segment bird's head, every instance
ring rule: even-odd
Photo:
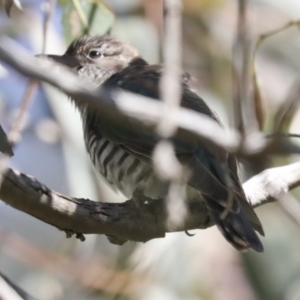
[[[108,35],[103,35],[101,36],[84,36],[72,42],[66,51],[62,56],[56,55],[45,55],[49,58],[70,68],[74,72],[79,75],[79,77],[93,85],[99,86],[109,77],[125,68],[133,59],[139,56],[139,54],[137,50],[129,45],[114,38]]]

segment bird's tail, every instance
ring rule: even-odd
[[[234,246],[237,250],[242,251],[246,250],[250,248],[258,252],[264,252],[263,246],[260,240],[255,232],[253,228],[257,229],[253,223],[252,225],[245,213],[243,208],[240,207],[239,211],[235,213],[231,211],[222,219],[222,215],[224,208],[216,202],[211,200],[212,199],[207,199],[206,203],[208,207],[212,217],[214,219],[215,223],[226,239],[230,243]],[[260,232],[262,234],[264,233]]]

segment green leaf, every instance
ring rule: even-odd
[[[0,150],[1,152],[9,155],[9,156],[13,156],[13,153],[11,145],[9,142],[8,138],[1,125],[0,126]]]
[[[60,2],[63,7],[63,13],[62,22],[64,30],[64,33],[67,44],[71,42],[76,38],[84,34],[96,35],[97,34],[104,34],[108,32],[112,26],[114,21],[114,14],[99,0],[60,0]]]

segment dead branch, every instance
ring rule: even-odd
[[[65,231],[70,235],[77,234],[77,237],[82,238],[82,234],[87,234],[91,233],[104,234],[121,238],[118,243],[128,240],[143,242],[156,238],[163,237],[167,231],[165,224],[167,216],[166,210],[163,201],[157,200],[149,200],[138,195],[134,198],[123,203],[110,203],[96,202],[86,199],[81,199],[65,196],[51,190],[34,178],[9,168],[3,175],[3,182],[0,191],[0,198],[5,202],[15,208],[31,215],[45,222]],[[204,203],[200,204],[191,204],[188,206],[189,212],[189,217],[182,226],[175,228],[174,231],[181,231],[196,228],[206,228],[212,225],[206,207]]]
[[[162,238],[170,230],[166,225],[167,213],[163,200],[150,200],[137,194],[135,198],[122,203],[110,203],[96,202],[86,199],[74,198],[62,195],[48,188],[34,178],[9,168],[4,174],[3,181],[0,191],[0,198],[9,205],[33,216],[66,232],[70,235],[76,234],[79,239],[85,234],[95,233],[108,235],[113,243],[123,244],[126,240],[144,242],[156,238]],[[254,177],[243,185],[247,196],[252,205],[256,207],[277,199],[300,184],[300,162],[289,165],[266,170]],[[193,229],[204,229],[213,225],[204,203],[187,203],[188,215],[184,223],[170,229],[173,231],[183,231]]]

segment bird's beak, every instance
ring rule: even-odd
[[[44,59],[50,59],[58,63],[68,67],[71,68],[75,67],[76,66],[80,65],[79,60],[72,56],[66,55],[61,55],[63,56],[57,55],[51,55],[39,54],[34,56]]]

